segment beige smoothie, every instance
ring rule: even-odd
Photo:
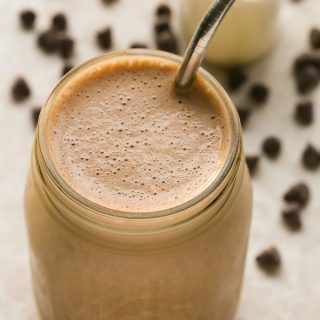
[[[178,94],[174,89],[174,80],[179,64],[173,60],[150,55],[119,55],[115,58],[101,59],[69,75],[55,90],[41,115],[25,197],[26,216],[30,243],[32,276],[36,300],[43,320],[231,320],[234,316],[239,299],[247,245],[251,213],[251,186],[241,147],[240,129],[236,116],[230,117],[231,102],[204,76],[198,76],[193,87],[188,93]],[[230,162],[231,150],[235,150],[234,159]]]
[[[227,66],[240,65],[251,63],[267,54],[274,46],[279,32],[278,27],[278,19],[282,1],[280,0],[236,0],[226,17],[222,21],[207,51],[206,56],[207,61]],[[181,0],[181,18],[182,30],[187,44],[206,10],[213,1],[211,0]]]

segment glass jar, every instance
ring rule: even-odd
[[[68,319],[87,320],[172,319],[219,320],[230,319],[234,316],[239,297],[245,260],[251,214],[251,185],[243,154],[241,129],[235,108],[224,90],[212,76],[201,68],[200,73],[215,89],[226,108],[232,130],[231,145],[228,157],[221,173],[201,194],[186,203],[174,208],[139,216],[124,212],[116,212],[91,202],[75,192],[59,175],[48,154],[48,142],[46,138],[48,111],[64,86],[84,69],[96,67],[101,62],[118,56],[140,55],[158,57],[180,62],[181,58],[171,54],[148,50],[131,50],[124,52],[107,54],[88,62],[64,77],[52,92],[41,113],[35,139],[25,195],[25,209],[29,240],[33,286],[39,310],[43,320],[55,320]]]
[[[224,65],[232,65],[247,64],[263,56],[271,50],[275,42],[278,29],[278,18],[282,0],[236,0],[219,27],[208,49],[206,56],[206,61]],[[182,32],[187,43],[189,42],[204,13],[212,2],[212,0],[181,0],[181,16]]]

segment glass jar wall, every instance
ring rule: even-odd
[[[205,191],[195,199],[177,208],[152,214],[147,217],[133,217],[124,212],[117,214],[80,196],[59,177],[47,153],[46,118],[54,100],[67,82],[87,68],[92,68],[100,63],[117,55],[144,55],[180,61],[178,57],[163,53],[146,51],[107,54],[84,65],[63,79],[54,90],[42,112],[33,149],[31,166],[26,187],[25,208],[29,239],[33,286],[40,314],[44,320],[73,319],[81,320],[94,319],[171,319],[175,320],[196,319],[225,320],[233,318],[238,303],[245,261],[251,215],[251,186],[242,148],[241,130],[235,108],[223,89],[209,74],[201,69],[201,74],[214,88],[222,99],[228,112],[232,133],[230,152],[222,172]]]

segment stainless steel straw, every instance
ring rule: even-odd
[[[206,52],[208,46],[214,34],[225,15],[236,0],[214,0],[203,17],[193,36],[187,49],[182,63],[179,69],[175,83],[178,90],[188,90],[192,85],[195,79],[199,66],[200,66]]]

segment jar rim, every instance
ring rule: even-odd
[[[185,211],[200,203],[216,190],[227,178],[236,161],[239,146],[241,143],[240,124],[236,109],[228,95],[220,84],[211,74],[201,67],[199,73],[214,89],[226,108],[227,119],[230,123],[230,146],[226,160],[222,168],[218,174],[209,185],[193,198],[181,204],[164,210],[149,212],[128,212],[115,210],[98,204],[83,196],[68,184],[58,171],[54,163],[49,154],[46,136],[46,130],[49,110],[55,97],[64,86],[70,79],[89,66],[93,64],[97,64],[111,59],[128,56],[132,57],[137,56],[159,58],[174,62],[181,63],[182,57],[169,53],[161,51],[146,49],[130,49],[123,51],[117,51],[104,54],[89,60],[74,69],[62,78],[54,88],[43,106],[40,116],[36,135],[39,143],[39,147],[46,172],[50,179],[59,190],[72,201],[101,215],[132,220],[141,220],[171,216]]]

